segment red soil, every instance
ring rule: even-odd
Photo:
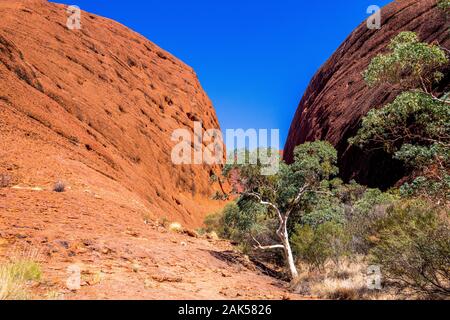
[[[288,292],[286,283],[267,276],[244,256],[236,251],[225,241],[198,238],[171,232],[151,221],[146,222],[145,210],[133,203],[111,201],[107,196],[75,190],[58,193],[47,191],[0,189],[0,262],[15,252],[20,252],[29,247],[38,248],[44,272],[41,283],[31,290],[40,298],[51,292],[62,294],[65,299],[298,299],[303,297]],[[82,271],[82,288],[73,292],[67,288],[66,283],[68,277],[67,268],[75,263]]]

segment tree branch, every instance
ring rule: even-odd
[[[287,212],[285,216],[286,221],[287,220],[292,211],[297,204],[300,200],[303,195],[306,191],[309,186],[308,182],[307,184],[306,182],[300,189],[296,197],[291,203]]]
[[[257,243],[257,247],[256,245],[255,248],[263,250],[274,249],[285,249],[283,245],[279,244],[276,245],[262,246],[258,240],[252,236],[252,239]]]
[[[257,193],[252,192],[250,193],[244,193],[244,195],[252,196],[258,199],[261,204],[264,205],[268,206],[274,209],[276,212],[281,223],[283,221],[283,217],[280,211],[276,205],[272,203],[267,201],[263,201],[261,195],[260,195]]]

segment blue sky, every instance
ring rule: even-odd
[[[392,1],[382,0],[311,1],[295,0],[229,0],[225,1],[203,0],[140,0],[117,1],[113,0],[61,0],[56,2],[77,5],[84,10],[119,21],[176,56],[194,68],[205,90],[214,104],[222,129],[252,128],[259,129],[280,129],[281,147],[283,147],[291,121],[302,95],[312,76],[345,39],[353,29],[368,17],[366,11],[369,5],[383,6]]]

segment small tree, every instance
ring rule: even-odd
[[[238,182],[242,191],[237,202],[243,215],[248,216],[263,210],[268,218],[274,218],[277,223],[274,232],[279,242],[274,244],[261,244],[253,234],[252,238],[256,248],[263,250],[274,249],[282,250],[292,279],[298,278],[298,274],[289,239],[289,219],[294,216],[298,217],[302,215],[309,202],[320,194],[329,192],[327,189],[328,183],[323,183],[338,173],[337,163],[337,152],[329,143],[319,141],[311,143],[306,143],[297,147],[294,153],[294,161],[291,165],[287,165],[283,162],[280,163],[279,170],[275,175],[269,176],[261,175],[261,164],[229,165],[225,168],[224,173],[230,172],[232,168],[238,168],[240,177]]]

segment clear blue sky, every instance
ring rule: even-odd
[[[130,0],[126,1],[112,0],[60,0],[55,2],[78,5],[81,9],[119,21],[176,56],[194,68],[204,88],[214,104],[222,129],[253,128],[280,129],[281,143],[283,147],[291,121],[302,95],[312,76],[345,39],[355,27],[367,18],[367,7],[374,4],[381,7],[392,1],[384,0],[348,0],[344,1],[328,0],[317,1],[291,0],[229,0],[225,1],[209,0]]]

